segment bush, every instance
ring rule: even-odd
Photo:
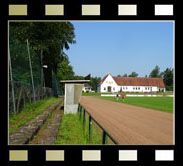
[[[166,91],[173,91],[173,86],[166,86]]]

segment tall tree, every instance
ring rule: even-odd
[[[58,70],[57,75],[60,80],[70,80],[74,78],[74,74],[75,74],[73,70],[73,68],[70,64],[68,56],[64,56],[62,60],[58,65]]]
[[[155,67],[151,72],[149,76],[149,77],[154,78],[161,78],[163,73],[160,72],[160,68],[157,64]]]
[[[101,78],[99,77],[91,77],[91,80],[89,84],[91,85],[92,89],[92,90],[97,91],[97,87],[98,87],[101,80]]]
[[[47,81],[46,84],[47,86],[51,87],[51,81],[49,81],[51,76],[52,71],[54,71],[54,73],[57,73],[58,65],[63,59],[63,49],[69,49],[69,44],[74,44],[76,41],[73,39],[75,38],[74,29],[73,25],[69,22],[10,22],[10,44],[14,44],[17,40],[21,42],[22,44],[26,44],[26,41],[28,38],[29,42],[30,48],[34,51],[36,56],[40,56],[41,49],[43,52],[43,64],[47,64],[48,68],[47,70],[44,70],[44,74]]]
[[[127,76],[131,77],[138,77],[138,73],[134,72],[133,72],[129,75]]]
[[[167,69],[163,72],[163,80],[166,86],[166,89],[169,90],[173,90],[173,69],[169,68],[165,68]]]

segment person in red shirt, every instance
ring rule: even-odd
[[[125,95],[125,94],[120,95],[122,96],[122,100],[124,103]]]

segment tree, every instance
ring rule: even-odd
[[[169,68],[165,68],[167,69],[163,72],[163,80],[166,86],[166,89],[169,90],[173,90],[173,69]]]
[[[139,75],[135,72],[133,72],[129,75],[127,76],[131,77],[137,77]]]
[[[73,78],[75,80],[84,80],[84,76],[75,75]]]
[[[69,22],[10,22],[10,44],[14,44],[17,40],[23,44],[27,45],[26,44],[26,40],[28,39],[29,41],[30,49],[34,51],[36,56],[40,56],[41,49],[43,53],[43,64],[45,64],[49,67],[45,70],[44,69],[44,74],[46,82],[46,86],[51,87],[51,76],[52,70],[56,75],[57,73],[59,64],[63,59],[64,54],[63,53],[63,49],[69,49],[69,44],[74,44],[76,41],[73,39],[75,38],[74,29],[73,25]]]
[[[163,73],[160,73],[160,68],[157,64],[155,67],[151,72],[149,76],[149,77],[154,78],[161,78]]]
[[[101,80],[101,78],[99,77],[91,77],[91,79],[90,83],[89,83],[92,88],[92,90],[97,91],[97,87],[98,87]]]
[[[68,56],[63,56],[63,57],[62,61],[58,64],[58,70],[57,75],[60,80],[70,80],[74,78],[74,74],[75,74],[73,70],[73,68],[70,64]]]
[[[129,77],[127,76],[129,75],[125,74],[121,77]]]
[[[91,74],[89,74],[85,77],[83,78],[86,80],[91,80]]]

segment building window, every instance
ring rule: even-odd
[[[138,87],[138,90],[140,90],[140,87]]]
[[[126,87],[126,91],[128,88],[129,87]]]
[[[113,90],[115,90],[115,87],[113,87]]]
[[[106,90],[105,86],[104,89],[105,90]]]

